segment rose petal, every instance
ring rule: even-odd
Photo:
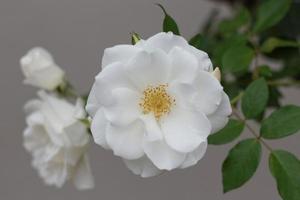
[[[189,110],[182,108],[178,106],[175,106],[168,115],[164,117],[161,121],[161,125],[162,131],[165,137],[166,142],[170,147],[179,152],[186,153],[194,151],[200,144],[204,140],[205,140],[210,133],[211,129],[211,126],[209,121],[203,113],[195,110]]]
[[[129,160],[123,159],[123,160],[125,164],[134,174],[139,175],[144,178],[155,176],[163,172],[157,168],[145,155],[144,157],[134,160]]]
[[[138,93],[132,90],[125,88],[117,88],[112,91],[112,99],[114,103],[111,105],[103,107],[105,115],[109,122],[115,125],[127,125],[131,123],[135,120],[141,115],[141,111],[139,106],[140,96]]]
[[[180,167],[181,168],[185,168],[195,165],[204,155],[206,151],[207,147],[207,142],[206,140],[202,142],[201,143],[197,149],[190,153],[188,153],[185,160]]]
[[[212,126],[212,130],[211,133],[214,133],[220,130],[227,124],[228,120],[228,116],[231,114],[232,110],[229,98],[225,92],[223,92],[222,95],[222,100],[219,106],[216,111],[212,114],[208,116],[208,118]]]
[[[129,61],[125,67],[126,72],[128,77],[135,85],[141,91],[145,90],[145,88],[151,85],[154,86],[161,84],[165,84],[166,83],[170,68],[170,61],[167,55],[161,50],[158,50],[150,53],[145,51],[139,52],[134,58]]]
[[[160,128],[158,123],[153,114],[154,113],[150,113],[146,115],[143,115],[140,117],[141,119],[144,123],[145,129],[146,129],[145,136],[146,137],[148,141],[162,140],[163,139],[163,135]]]
[[[146,154],[156,167],[162,170],[171,170],[176,168],[181,165],[185,158],[185,154],[181,153],[178,152],[172,149],[162,140],[153,141],[149,141],[145,140],[144,143],[144,149]]]
[[[156,49],[160,49],[167,53],[169,53],[169,51],[175,47],[187,48],[188,47],[188,43],[187,42],[183,37],[175,35],[171,32],[165,33],[166,32],[162,32],[155,35],[140,43],[138,43],[138,46],[140,46],[144,49],[149,50],[147,51],[152,51]]]
[[[195,56],[197,58],[198,62],[198,69],[202,71],[212,72],[213,70],[213,66],[211,61],[207,53],[198,49],[194,47],[189,45],[185,50],[189,52]]]
[[[144,133],[144,127],[142,122],[138,120],[125,127],[119,127],[111,124],[108,126],[106,136],[107,142],[111,149],[113,150],[114,154],[123,158],[131,160],[133,159],[137,159],[143,156],[144,154],[142,144]]]
[[[172,62],[171,74],[170,75],[169,79],[169,83],[174,81],[181,82],[186,82],[191,83],[195,76],[196,76],[196,72],[198,67],[198,62],[195,56],[191,54],[183,49],[179,47],[175,47],[169,52],[169,56]]]
[[[194,82],[195,86],[197,90],[197,94],[193,97],[193,102],[197,109],[198,110],[203,112],[207,115],[213,113],[218,107],[219,106],[222,99],[222,94],[223,88],[220,84],[218,80],[212,76],[209,72],[202,71],[197,74],[197,77]]]
[[[111,64],[115,62],[120,62],[125,63],[129,60],[141,50],[135,46],[131,45],[118,45],[108,48],[105,49],[104,52],[102,60],[102,69]]]
[[[109,147],[106,140],[106,132],[108,124],[108,122],[104,115],[103,109],[99,109],[93,119],[91,125],[91,130],[95,143],[103,147],[103,148],[108,149]]]
[[[82,190],[90,189],[94,188],[94,178],[93,178],[90,166],[89,160],[87,155],[84,155],[81,160],[80,160],[75,172],[74,171],[73,182],[74,184],[77,189]]]
[[[113,104],[112,91],[113,90],[117,88],[128,88],[134,90],[135,90],[134,87],[130,81],[127,77],[123,69],[123,64],[117,62],[109,65],[98,74],[95,79],[95,82],[89,95],[86,108],[87,112],[93,117],[100,105],[101,106],[105,106]]]

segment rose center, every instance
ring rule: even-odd
[[[175,104],[175,99],[173,98],[168,94],[166,88],[167,90],[168,85],[166,84],[162,84],[155,87],[153,86],[149,86],[143,91],[143,95],[139,104],[142,109],[144,114],[148,114],[148,113],[152,112],[157,120],[158,120],[164,115],[169,113],[173,104]]]

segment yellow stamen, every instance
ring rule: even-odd
[[[143,98],[142,96],[141,101],[139,104],[144,114],[148,114],[148,113],[152,112],[157,120],[158,120],[164,115],[169,113],[173,104],[175,104],[175,99],[173,98],[168,94],[166,88],[167,90],[168,85],[166,84],[162,84],[155,87],[153,86],[148,86],[143,92]]]

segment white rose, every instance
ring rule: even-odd
[[[91,130],[96,143],[107,149],[112,149],[114,154],[123,158],[127,166],[136,174],[146,177],[157,175],[163,170],[171,170],[177,168],[185,168],[196,164],[206,152],[208,135],[219,130],[225,126],[231,113],[231,106],[228,98],[219,82],[220,76],[219,70],[213,71],[212,64],[207,54],[189,45],[185,38],[169,33],[159,33],[146,40],[141,40],[135,45],[119,45],[106,49],[102,61],[102,71],[97,75],[88,99],[86,110],[92,118]]]
[[[27,54],[20,59],[20,63],[23,73],[26,78],[24,81],[25,84],[29,84],[43,89],[49,90],[53,90],[60,85],[64,83],[64,72],[61,68],[57,66],[52,57],[48,51],[44,49],[39,47],[34,47],[36,48],[31,49]]]
[[[37,169],[39,174],[48,185],[53,185],[60,187],[68,180],[72,180],[75,186],[79,189],[88,189],[93,187],[94,183],[89,164],[87,153],[90,137],[85,125],[77,119],[85,117],[84,105],[82,101],[78,100],[76,106],[70,103],[53,95],[47,93],[43,92],[39,92],[40,99],[32,100],[25,105],[27,127],[24,131],[24,146],[32,155],[32,166]]]

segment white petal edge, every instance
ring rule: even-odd
[[[207,142],[206,140],[202,142],[201,143],[197,149],[190,153],[188,153],[185,160],[180,167],[181,169],[186,168],[194,165],[198,163],[198,162],[205,154],[207,147]]]
[[[144,178],[152,177],[160,174],[162,171],[157,168],[145,155],[144,157],[134,160],[129,160],[123,159],[124,162],[128,169],[134,173],[134,174],[139,175]]]
[[[79,162],[76,170],[74,173],[73,178],[73,182],[75,186],[78,190],[85,190],[94,188],[95,184],[94,183],[94,178],[92,174],[90,166],[89,159],[87,155],[84,155],[82,159]]]
[[[125,67],[126,74],[131,81],[141,92],[151,85],[156,86],[160,84],[165,84],[169,75],[171,63],[169,58],[166,53],[158,49],[156,51],[152,52],[141,51],[134,57],[129,61]]]
[[[133,45],[127,45],[123,44],[125,45],[118,45],[108,48],[105,49],[104,52],[102,60],[102,69],[111,64],[115,62],[120,62],[125,63],[129,60],[140,51],[140,49]]]
[[[171,170],[176,168],[180,166],[184,160],[185,158],[185,154],[183,153],[178,152],[169,147],[163,140],[151,141],[146,141],[145,139],[144,144],[144,148],[145,152],[148,157],[158,169],[163,170]]]
[[[220,130],[227,124],[229,115],[232,113],[232,110],[229,98],[225,92],[222,92],[222,100],[219,106],[216,111],[212,114],[208,116],[208,118],[212,126],[212,129],[211,133],[214,133]]]
[[[176,35],[175,35],[171,32],[166,33],[164,32],[160,32],[144,41],[137,43],[137,46],[147,50],[148,52],[154,51],[157,49],[162,49],[164,52],[169,53],[169,51],[175,47],[187,48],[189,46],[187,42],[183,37]]]
[[[145,137],[148,141],[152,141],[161,140],[163,139],[163,135],[160,127],[158,123],[157,122],[156,118],[154,117],[153,113],[148,113],[150,114],[142,115],[141,114],[140,118],[144,123],[145,129]]]
[[[104,106],[103,109],[106,119],[111,123],[118,126],[125,126],[131,123],[137,119],[138,119],[141,114],[141,110],[139,106],[140,98],[140,94],[130,89],[124,88],[117,88],[112,91],[112,99],[114,103],[108,106]]]
[[[199,146],[201,142],[207,138],[211,131],[211,126],[209,121],[205,115],[201,112],[192,109],[188,110],[184,108],[178,107],[180,106],[175,106],[168,115],[164,117],[161,121],[161,125],[162,131],[165,137],[166,142],[170,147],[179,152],[186,153],[192,152]]]
[[[130,81],[127,77],[124,71],[122,63],[117,62],[111,64],[104,69],[95,77],[95,81],[90,92],[87,102],[86,109],[90,116],[92,116],[96,113],[97,109],[101,106],[106,106],[110,105],[114,103],[111,91],[117,88],[126,88],[130,89],[135,90],[134,87]]]
[[[91,130],[93,137],[95,143],[101,146],[106,149],[109,149],[106,138],[106,132],[108,124],[108,122],[104,115],[104,113],[102,109],[99,109],[93,119],[91,125]]]
[[[143,123],[139,120],[138,120],[127,126],[117,126],[110,124],[108,126],[106,135],[106,139],[109,146],[113,151],[116,156],[119,156],[125,159],[130,159],[128,160],[137,159],[143,156],[144,154],[142,143],[144,135],[144,131],[145,129]]]
[[[218,107],[219,106],[222,99],[222,94],[223,88],[220,84],[218,80],[210,73],[208,72],[202,71],[198,73],[197,77],[194,82],[194,84],[197,90],[197,94],[193,97],[193,104],[196,106],[197,110],[204,112],[207,115],[213,113]]]
[[[169,79],[169,83],[173,82],[174,81],[176,82],[191,83],[197,73],[196,74],[198,67],[198,62],[195,56],[187,51],[179,47],[174,47],[168,54],[171,60],[172,64],[171,71]]]

